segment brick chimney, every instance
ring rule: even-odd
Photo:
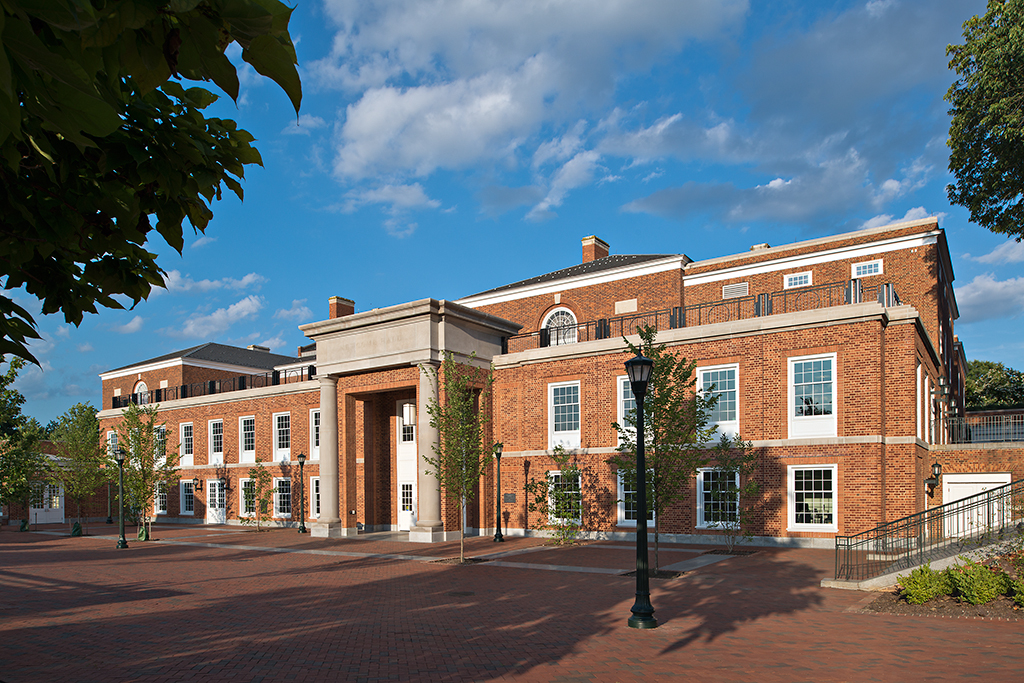
[[[329,319],[334,319],[354,314],[354,301],[341,297],[333,296],[329,298]]]
[[[609,245],[601,239],[594,236],[583,237],[582,244],[582,262],[587,263],[605,257],[609,255]]]

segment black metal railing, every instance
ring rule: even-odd
[[[125,396],[113,396],[111,405],[113,409],[124,408],[131,404],[141,405],[224,393],[241,390],[289,384],[313,379],[316,374],[316,369],[314,365],[280,371],[276,370],[261,374],[241,375],[201,382],[173,386],[136,393]]]
[[[853,536],[835,536],[835,579],[860,581],[911,568],[928,562],[951,557],[997,542],[1009,540],[1024,532],[1024,479],[896,520]]]
[[[968,415],[964,417],[952,416],[946,418],[948,444],[961,444],[997,442],[1024,442],[1024,412],[1015,414],[981,415]]]
[[[796,312],[875,300],[886,306],[903,305],[892,284],[882,284],[872,287],[863,287],[860,279],[846,281],[784,290],[686,306],[584,322],[567,326],[555,326],[505,338],[502,347],[502,353],[514,353],[531,349],[617,337],[635,333],[638,326],[649,325],[657,329],[673,329],[733,321],[763,316]]]

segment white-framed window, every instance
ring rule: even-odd
[[[549,491],[549,521],[555,523],[566,521],[582,522],[582,505],[581,476],[571,477],[567,476],[563,477],[562,473],[556,470],[548,473]],[[570,495],[555,497],[555,490],[568,493]]]
[[[321,414],[320,409],[310,409],[310,460],[318,460],[320,453],[320,424]]]
[[[290,478],[274,478],[274,517],[291,517],[292,513],[292,505],[291,482]]]
[[[166,427],[161,425],[154,428],[154,455],[157,466],[162,466],[166,461]]]
[[[275,461],[290,461],[291,436],[290,421],[290,413],[278,413],[273,415],[273,438]]]
[[[730,364],[728,365],[714,366],[697,369],[697,376],[698,388],[704,396],[711,398],[718,397],[716,402],[709,412],[709,423],[717,426],[719,433],[727,436],[731,439],[737,437],[739,433],[739,419],[738,384],[739,364]]]
[[[405,419],[404,411],[398,415],[399,423],[400,421],[399,440],[402,443],[414,443],[416,439],[416,426],[414,422],[406,422]]]
[[[209,420],[208,425],[209,465],[217,465],[224,464],[223,420]]]
[[[628,481],[621,472],[617,474],[618,487],[617,520],[618,526],[636,526],[638,517],[638,511],[637,490],[635,481]],[[655,515],[653,510],[648,510],[648,522],[653,523]],[[648,507],[650,507],[652,491],[648,490]]]
[[[628,376],[618,376],[616,384],[617,421],[619,425],[627,429],[632,433],[634,429],[628,426],[627,419],[636,409],[636,402]],[[618,440],[621,444],[621,432],[618,437]]]
[[[568,308],[557,308],[548,313],[542,326],[549,334],[549,344],[552,346],[564,344],[577,343],[577,321],[575,315]]]
[[[255,513],[255,482],[249,478],[243,478],[239,480],[239,515],[242,517],[252,517]]]
[[[792,531],[815,531],[834,532],[838,530],[837,517],[837,465],[801,465],[788,467],[788,528]]]
[[[738,473],[711,468],[706,468],[698,471],[696,486],[698,495],[697,510],[697,528],[721,528],[735,525],[738,521],[738,511],[739,499],[738,492],[739,482]]]
[[[194,431],[192,423],[183,423],[179,425],[179,436],[180,466],[190,466],[194,465]]]
[[[413,508],[413,483],[402,483],[400,486],[400,510],[403,512],[412,512]]]
[[[179,487],[179,511],[181,515],[189,516],[194,515],[195,503],[195,494],[193,481],[189,480],[181,480]]]
[[[310,477],[310,493],[309,497],[310,511],[310,517],[313,519],[320,517],[321,501],[320,476],[315,477]]]
[[[813,280],[812,271],[807,271],[805,272],[788,274],[784,276],[784,289],[795,288],[813,285]]]
[[[883,273],[883,259],[876,260],[852,264],[851,269],[851,278],[856,279],[874,275],[879,275]]]
[[[256,463],[256,439],[255,435],[256,429],[254,416],[244,416],[239,419],[239,441],[240,463]]]
[[[148,387],[145,381],[138,381],[133,388],[133,392],[136,396],[137,403],[140,405],[148,404],[150,400]]]
[[[822,355],[788,358],[789,405],[788,410],[789,438],[833,437],[837,435],[836,408],[836,353]]]
[[[115,458],[118,446],[118,435],[116,431],[107,431],[107,453],[109,458]]]
[[[580,447],[581,440],[580,419],[580,385],[578,381],[548,384],[549,426],[549,449],[559,445],[567,449],[575,449]]]
[[[161,481],[156,483],[155,490],[154,503],[155,513],[158,515],[166,515],[168,512],[168,500],[166,483]]]

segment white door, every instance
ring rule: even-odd
[[[218,480],[207,480],[207,492],[206,523],[211,524],[226,524],[226,506],[225,485]]]
[[[32,482],[32,495],[29,521],[33,524],[61,523],[65,521],[64,506],[64,494],[62,485],[58,484],[41,482]]]
[[[954,507],[954,512],[946,518],[946,536],[952,538],[979,534],[990,528],[997,529],[1009,522],[1010,509],[1007,501],[993,503],[979,502],[964,505],[964,509],[957,511]],[[986,473],[948,474],[942,473],[944,505],[1011,483],[1011,473]]]
[[[403,531],[411,529],[416,523],[416,465],[417,456],[415,414],[415,403],[411,401],[398,401],[397,406],[397,452],[396,457],[397,485],[396,493],[398,529]]]

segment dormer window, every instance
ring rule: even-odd
[[[133,392],[138,398],[137,403],[140,405],[149,404],[149,394],[147,384],[143,381],[138,381],[134,387]]]
[[[549,334],[549,342],[552,346],[557,345],[575,343],[577,342],[577,321],[575,315],[569,310],[565,308],[557,308],[549,313],[544,322],[543,327]]]

